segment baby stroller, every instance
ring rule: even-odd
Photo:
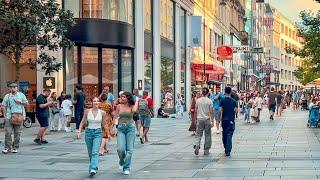
[[[302,101],[301,99],[301,109],[304,110],[308,110],[308,105],[307,100],[303,99]]]
[[[307,127],[313,127],[311,126],[318,127],[319,119],[320,118],[319,111],[319,106],[314,105],[310,108],[309,113],[309,117],[307,125]]]

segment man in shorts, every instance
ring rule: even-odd
[[[144,90],[142,99],[139,100],[139,106],[138,110],[140,117],[141,122],[143,129],[143,136],[141,137],[140,138],[141,143],[148,142],[148,138],[147,136],[150,126],[151,122],[151,118],[153,114],[153,101],[149,96],[149,95],[148,91],[145,91]]]
[[[274,114],[276,109],[277,99],[278,93],[274,91],[276,90],[274,89],[276,88],[272,87],[270,93],[268,95],[268,105],[270,116],[270,120],[274,120]]]
[[[37,145],[46,144],[49,142],[43,137],[45,137],[45,133],[47,129],[48,125],[49,111],[49,105],[50,107],[53,103],[53,101],[47,101],[48,96],[50,95],[51,91],[50,89],[44,89],[42,93],[37,97],[36,102],[36,117],[40,125],[40,128],[36,138],[34,141]]]

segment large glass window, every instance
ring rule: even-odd
[[[181,45],[180,53],[181,63],[180,67],[181,75],[180,73],[181,79],[181,93],[185,98],[185,86],[186,80],[185,82],[186,70],[185,72],[186,68],[186,11],[182,9],[180,9],[180,47]]]
[[[152,4],[151,0],[144,0],[144,29],[147,30],[151,31],[152,25]]]
[[[122,91],[126,91],[131,92],[132,90],[132,55],[130,50],[122,50],[121,68],[121,89]]]
[[[64,0],[65,4],[65,9],[69,10],[73,13],[76,18],[90,18],[107,19],[125,22],[132,24],[133,24],[133,6],[134,8],[133,0]]]
[[[144,89],[150,92],[151,94],[152,92],[152,54],[150,53],[145,52],[144,57],[144,68],[145,66],[144,72],[145,70],[144,75]]]
[[[174,41],[174,3],[170,0],[161,0],[160,17],[160,32],[161,36],[171,41]]]
[[[89,47],[82,47],[82,78],[83,92],[85,93],[87,102],[89,102],[90,103],[93,98],[99,95],[98,88],[98,61],[98,50],[97,48]]]
[[[117,97],[118,89],[118,50],[116,49],[102,49],[103,60],[102,63],[102,82],[103,86],[108,86],[110,90],[114,95],[116,97]]]
[[[162,93],[161,91],[162,101],[165,105],[165,109],[173,109],[174,107],[174,61],[171,60],[166,58],[161,58],[161,87]]]

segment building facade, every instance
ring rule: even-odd
[[[74,15],[77,23],[68,33],[68,37],[75,42],[75,46],[62,52],[62,61],[64,65],[63,72],[63,78],[59,82],[63,84],[63,88],[69,94],[73,94],[74,88],[76,84],[82,84],[89,104],[92,97],[99,95],[104,86],[109,86],[112,93],[117,97],[118,91],[131,91],[135,88],[141,90],[148,90],[153,98],[157,110],[163,102],[168,112],[174,112],[176,95],[181,93],[187,102],[190,97],[190,83],[188,73],[190,74],[190,59],[188,45],[189,20],[193,10],[193,1],[151,0],[94,0],[96,1],[82,0],[68,1],[64,0],[62,3],[63,8],[71,11]]]
[[[298,30],[295,25],[275,8],[270,5],[271,4],[266,4],[267,9],[272,12],[272,16],[273,21],[272,25],[268,27],[267,40],[267,45],[266,45],[269,58],[267,58],[273,66],[274,73],[270,76],[271,84],[276,85],[279,89],[284,90],[295,90],[302,87],[302,85],[297,79],[294,75],[294,71],[300,66],[302,66],[303,59],[300,58],[286,52],[285,48],[288,47],[298,49],[302,47],[302,38],[297,35]]]

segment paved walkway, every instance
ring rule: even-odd
[[[128,177],[118,173],[118,158],[116,152],[116,142],[112,140],[110,148],[111,153],[101,158],[99,172],[94,179],[108,179],[112,180],[121,179],[212,179],[218,180],[223,179],[273,179],[315,179],[320,178],[320,129],[310,129],[306,127],[306,120],[307,112],[288,110],[284,116],[271,122],[267,118],[266,112],[262,113],[265,117],[259,125],[249,124],[244,124],[242,120],[237,120],[237,128],[234,135],[234,147],[230,158],[225,157],[220,135],[213,134],[213,145],[210,156],[203,156],[202,150],[199,156],[194,156],[192,146],[193,138],[187,130],[190,122],[186,119],[166,119],[153,121],[150,136],[151,143],[141,145],[137,138],[133,159],[132,172]],[[0,179],[71,179],[78,180],[88,178],[88,161],[86,147],[83,139],[77,140],[74,133],[51,133],[47,138],[50,144],[40,146],[36,145],[32,142],[38,128],[30,128],[23,131],[21,148],[19,154],[0,155]],[[0,129],[0,142],[4,140],[3,129]],[[0,148],[4,148],[2,143]]]

